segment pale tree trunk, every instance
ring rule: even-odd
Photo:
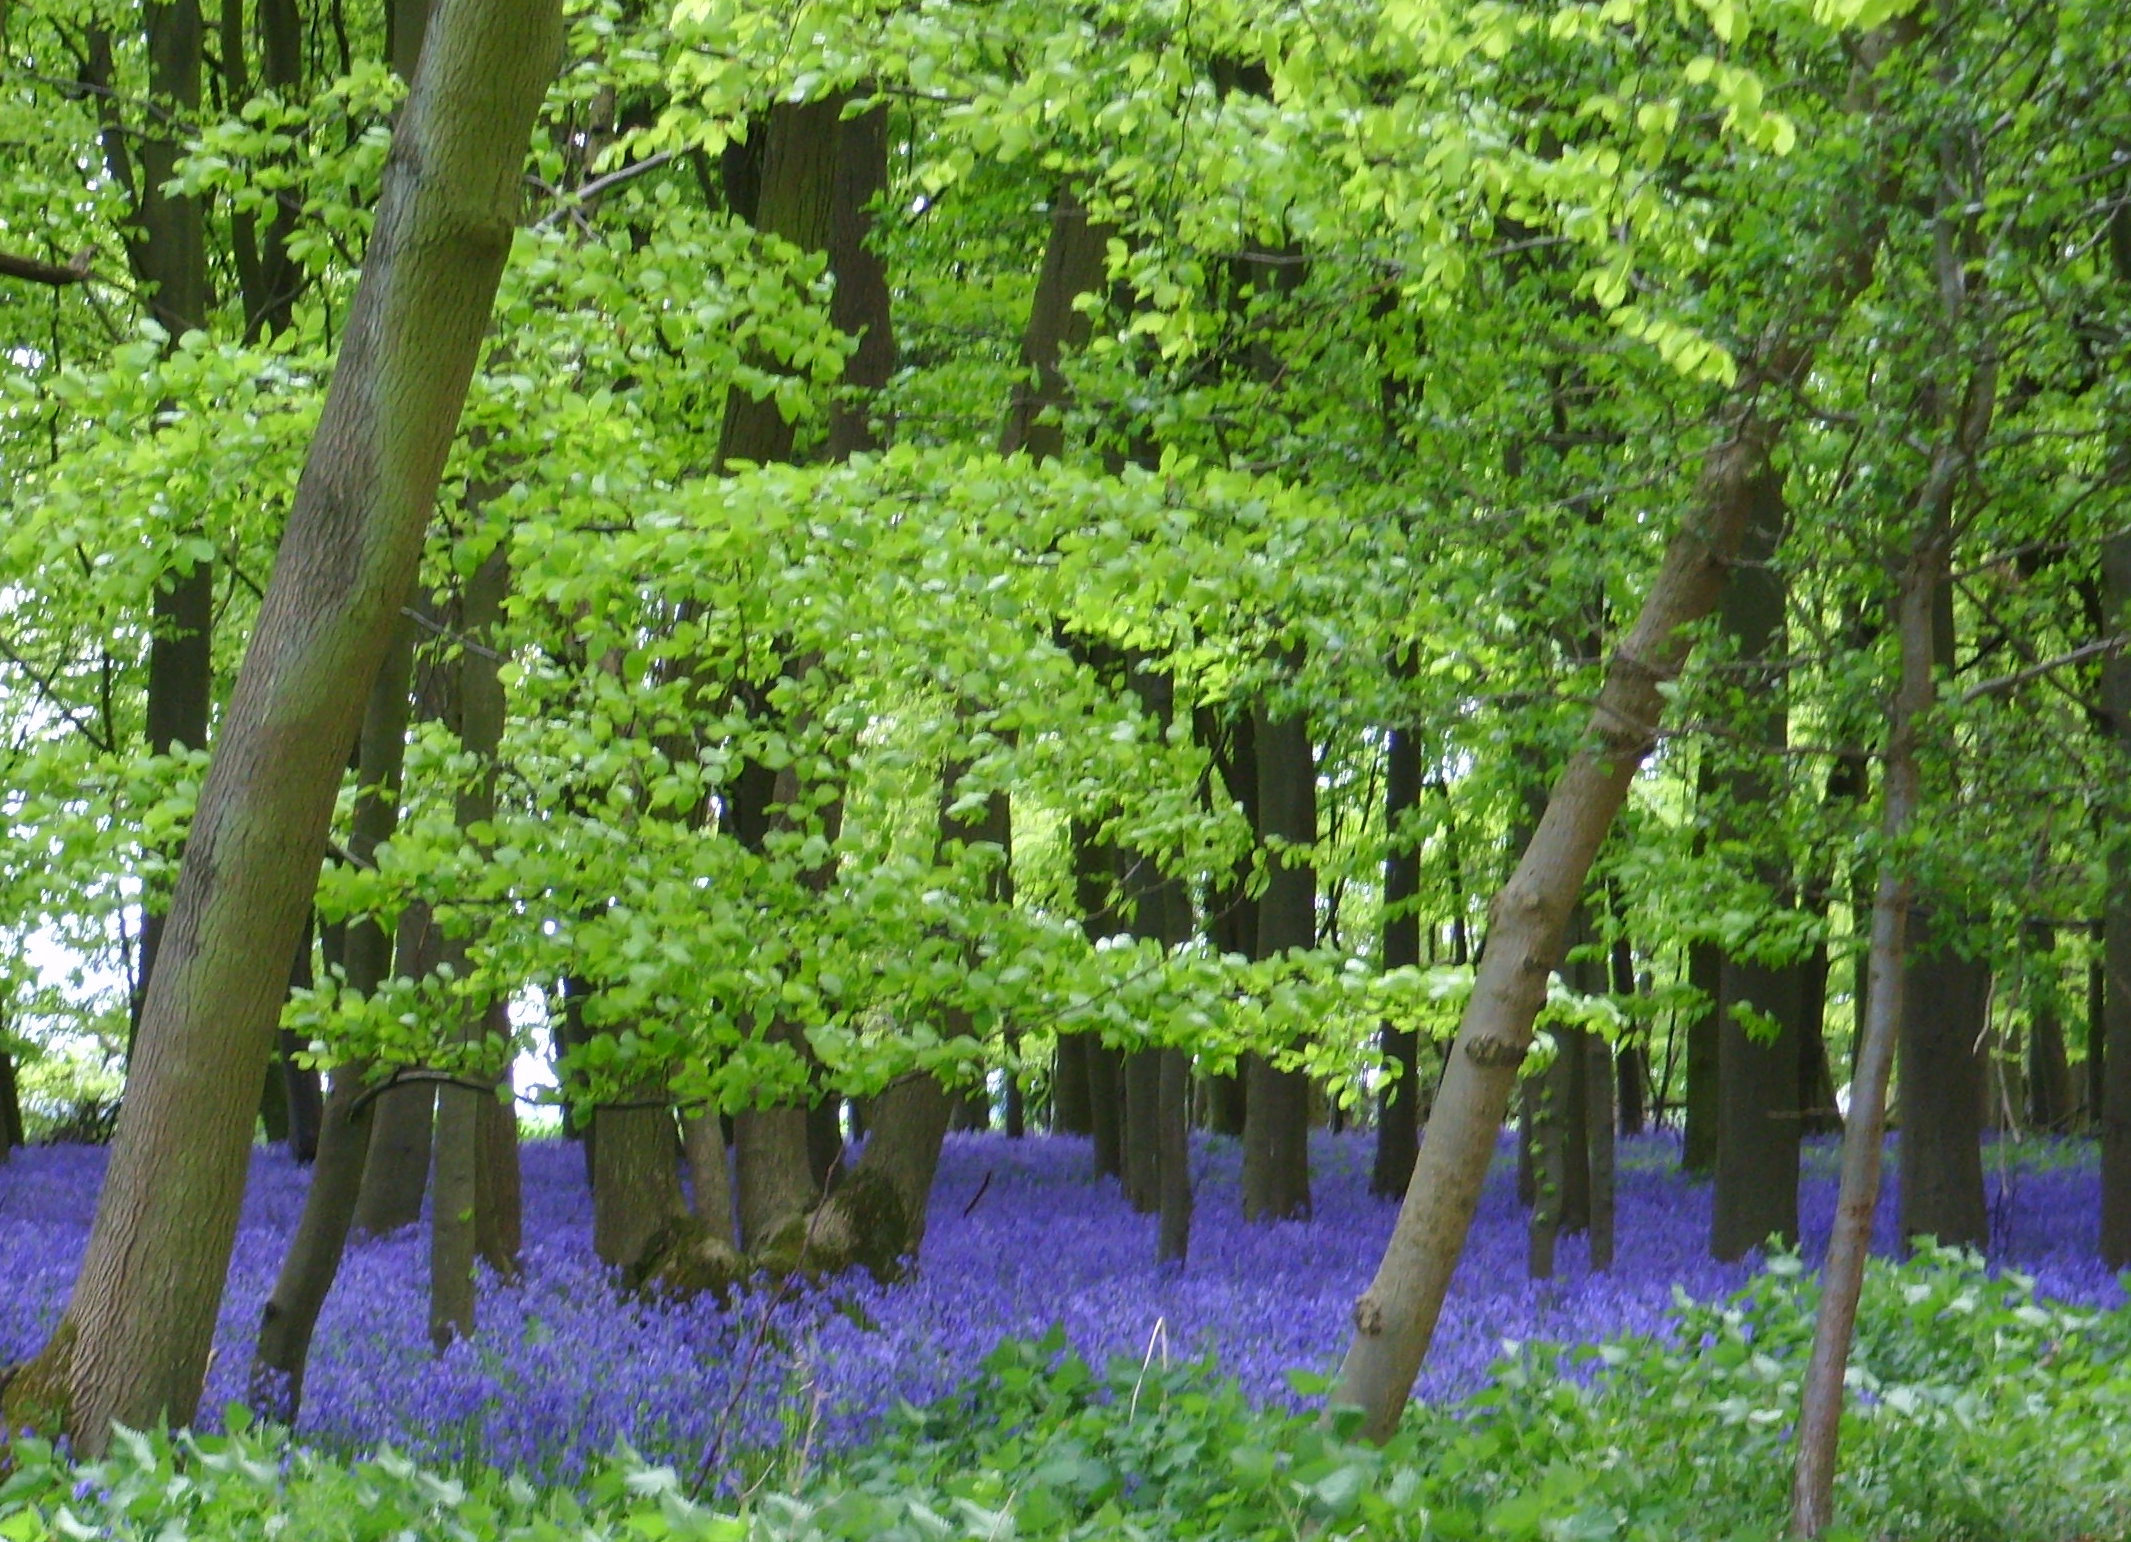
[[[1331,1401],[1363,1410],[1363,1432],[1376,1441],[1390,1436],[1419,1370],[1478,1204],[1480,1191],[1552,972],[1559,964],[1568,923],[1595,856],[1656,733],[1666,685],[1675,678],[1690,649],[1688,630],[1714,608],[1745,526],[1752,482],[1766,467],[1774,431],[1757,409],[1764,376],[1737,396],[1722,440],[1710,455],[1688,517],[1672,541],[1633,630],[1613,656],[1583,741],[1570,759],[1512,876],[1494,900],[1488,939],[1397,1223],[1376,1275],[1355,1306],[1355,1330]],[[1805,360],[1793,354],[1773,376],[1786,381]]]
[[[1897,606],[1902,669],[1890,717],[1882,790],[1881,826],[1884,850],[1871,919],[1868,1002],[1857,1055],[1843,1149],[1836,1219],[1822,1273],[1822,1289],[1797,1432],[1792,1509],[1793,1535],[1817,1538],[1830,1522],[1844,1379],[1880,1186],[1887,1093],[1904,1006],[1908,923],[1914,883],[1898,853],[1917,815],[1921,787],[1917,748],[1919,721],[1933,703],[1932,593],[1944,577],[1951,549],[1946,529],[1939,525],[1926,531],[1902,571]]]
[[[363,702],[346,684],[375,678],[420,556],[422,537],[521,205],[521,167],[533,115],[561,54],[559,7],[550,0],[442,0],[418,78],[396,130],[369,248],[318,429],[199,803],[142,1021],[131,1078],[86,1254],[62,1322],[38,1357],[11,1377],[4,1400],[7,1423],[68,1433],[79,1456],[103,1451],[113,1419],[134,1427],[190,1421],[198,1401],[242,1197],[257,1088],[268,1060],[292,951],[306,916],[339,782]]]
[[[1918,1003],[1908,999],[1918,982],[1908,943],[1915,884],[1904,848],[1924,798],[1918,743],[1946,661],[1948,631],[1945,597],[1951,578],[1956,499],[1976,464],[1992,422],[1998,370],[1995,354],[1986,347],[1959,394],[1943,379],[1926,396],[1938,419],[1931,464],[1913,516],[1910,556],[1898,579],[1896,620],[1901,665],[1889,722],[1883,791],[1881,867],[1873,912],[1869,996],[1846,1126],[1836,1217],[1822,1271],[1821,1295],[1795,1440],[1791,1527],[1795,1538],[1819,1538],[1831,1522],[1845,1377],[1878,1198],[1888,1084],[1898,1047],[1905,1056]],[[1966,307],[1957,232],[1968,216],[1956,206],[1941,206],[1935,219],[1934,252],[1943,331],[1938,360],[1948,371],[1958,356]],[[1939,148],[1939,167],[1948,189],[1959,188],[1967,151],[1949,135]],[[1904,1128],[1905,1179],[1912,1132]],[[1967,1117],[1976,1117],[1972,1090]],[[1905,1081],[1916,1070],[1904,1061]]]

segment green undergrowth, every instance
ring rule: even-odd
[[[1487,1391],[1453,1406],[1416,1408],[1390,1445],[1365,1448],[1305,1415],[1255,1408],[1211,1363],[1086,1365],[1058,1339],[1003,1344],[963,1390],[931,1407],[903,1409],[871,1447],[847,1454],[791,1492],[691,1500],[686,1476],[618,1456],[578,1491],[544,1489],[503,1473],[441,1476],[388,1451],[354,1462],[292,1446],[277,1431],[242,1425],[227,1436],[124,1434],[104,1462],[72,1466],[35,1442],[15,1447],[15,1472],[0,1488],[0,1539],[317,1539],[494,1542],[602,1538],[720,1542],[1009,1542],[1013,1539],[1498,1539],[1503,1542],[1776,1538],[1782,1530],[1792,1424],[1816,1286],[1794,1262],[1780,1259],[1726,1303],[1680,1303],[1678,1336],[1565,1353],[1524,1345],[1502,1360]],[[2131,1312],[2077,1312],[2038,1299],[2020,1276],[1989,1277],[1971,1258],[1936,1252],[1899,1266],[1875,1265],[1861,1317],[1843,1445],[1839,1538],[1945,1542],[2070,1542],[2131,1536]]]

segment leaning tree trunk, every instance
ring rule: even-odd
[[[334,1070],[321,1116],[319,1149],[300,1220],[263,1313],[249,1385],[254,1407],[291,1427],[299,1411],[308,1352],[318,1316],[336,1278],[359,1198],[376,1102],[363,1096],[369,1063],[357,1061]],[[371,689],[357,751],[357,792],[348,849],[352,861],[365,865],[396,827],[408,715],[408,687],[413,641],[412,620],[402,620]],[[344,989],[364,999],[375,992],[390,966],[390,938],[374,918],[362,917],[348,923],[341,946]]]
[[[1491,928],[1405,1200],[1377,1273],[1356,1304],[1354,1333],[1331,1402],[1363,1410],[1363,1432],[1373,1440],[1389,1438],[1419,1370],[1473,1218],[1494,1148],[1574,908],[1596,855],[1654,738],[1668,687],[1691,649],[1689,630],[1715,607],[1744,530],[1753,481],[1767,466],[1774,431],[1757,407],[1766,380],[1789,381],[1808,361],[1800,349],[1774,352],[1773,368],[1735,396],[1722,439],[1710,453],[1690,512],[1670,544],[1633,630],[1613,656],[1582,742],[1565,767],[1516,869],[1493,903]]]
[[[1843,1147],[1836,1219],[1822,1273],[1822,1288],[1797,1431],[1792,1506],[1793,1535],[1818,1538],[1832,1519],[1832,1498],[1845,1377],[1879,1190],[1888,1089],[1910,975],[1906,965],[1908,923],[1914,885],[1900,854],[1921,803],[1918,727],[1934,696],[1932,626],[1933,592],[1946,573],[1951,541],[1941,520],[1923,532],[1901,575],[1897,605],[1902,668],[1890,716],[1882,789],[1882,852],[1871,926],[1867,1015],[1862,1026]]]
[[[422,538],[518,215],[525,139],[562,44],[555,0],[441,0],[414,89],[397,125],[370,243],[326,403],[194,819],[158,964],[145,1002],[129,1087],[85,1257],[62,1321],[41,1353],[10,1378],[3,1404],[9,1425],[66,1432],[82,1457],[103,1451],[113,1419],[134,1427],[189,1421],[198,1402],[244,1187],[256,1088],[266,1066],[294,943],[302,926],[363,695],[346,684],[375,678],[420,556]]]

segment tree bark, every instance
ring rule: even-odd
[[[2101,1258],[2111,1270],[2131,1266],[2131,858],[2120,839],[2108,842],[2101,952],[2101,1042],[2090,1046],[2089,1061],[2098,1062],[2092,1119],[2101,1137]],[[2112,734],[2111,756],[2120,767],[2131,763],[2131,661],[2121,652],[2110,654],[2103,667],[2104,707]],[[2102,556],[2104,605],[2112,622],[2131,614],[2131,535],[2117,534],[2105,541]]]
[[[1058,416],[1069,395],[1059,361],[1085,346],[1091,330],[1090,317],[1076,303],[1081,296],[1099,291],[1105,277],[1107,244],[1114,231],[1088,219],[1085,208],[1070,188],[1060,188],[1050,207],[1050,231],[1020,351],[1022,370],[1010,402],[999,445],[1003,456],[1025,451],[1036,461],[1055,458],[1064,452],[1064,427]]]
[[[1157,1263],[1183,1265],[1188,1255],[1193,1205],[1193,1189],[1189,1166],[1189,1126],[1187,1105],[1191,1056],[1184,1050],[1172,1048],[1160,1051],[1159,1182],[1160,1186]]]
[[[419,1219],[432,1157],[437,1100],[435,1082],[416,1078],[388,1085],[374,1100],[369,1120],[369,1137],[353,1222],[354,1230],[363,1235],[380,1236],[413,1224]],[[400,977],[419,980],[434,971],[441,957],[442,940],[426,903],[416,902],[401,914],[397,930],[394,970]]]
[[[2031,1128],[2040,1132],[2063,1133],[2071,1127],[2073,1099],[2058,983],[2059,965],[2056,957],[2055,930],[2047,921],[2029,921],[2022,931],[2027,950],[2026,995],[2028,1009],[2026,1117]]]
[[[1800,1538],[1818,1538],[1830,1522],[1845,1376],[1880,1184],[1887,1092],[1911,973],[1906,966],[1908,923],[1914,883],[1899,854],[1921,804],[1918,723],[1933,701],[1932,596],[1946,574],[1951,549],[1944,522],[1935,520],[1922,531],[1900,578],[1897,610],[1902,668],[1890,717],[1881,793],[1883,850],[1871,922],[1869,1006],[1861,1033],[1843,1149],[1836,1219],[1822,1273],[1822,1287],[1796,1438],[1791,1533]]]
[[[0,1161],[14,1148],[26,1144],[17,1079],[13,1059],[7,1051],[0,1049]]]
[[[495,1095],[466,1084],[467,1076],[497,1074],[490,1066],[464,1065],[457,1079],[438,1085],[435,1125],[429,1329],[437,1350],[474,1332],[476,1309],[475,1260],[484,1254],[503,1273],[514,1267],[515,1239],[497,1225],[496,1162],[483,1162],[495,1137],[486,1129],[485,1106],[498,1103]],[[496,811],[495,768],[506,713],[499,673],[502,609],[510,584],[505,552],[499,546],[467,580],[461,610],[462,645],[458,665],[458,745],[478,769],[456,795],[456,820],[462,841],[477,842],[476,830],[493,823]],[[509,1028],[504,1000],[494,997],[464,1003],[457,1036],[462,1045],[476,1049],[498,1037],[508,1043]],[[467,979],[472,934],[462,931],[448,937],[443,948],[454,979]],[[508,1160],[515,1175],[515,1144]]]
[[[1717,1158],[1719,1111],[1719,1021],[1723,953],[1714,942],[1696,941],[1689,943],[1687,979],[1702,1004],[1691,1009],[1685,1029],[1685,1083],[1682,1100],[1683,1118],[1682,1171],[1691,1176],[1713,1176]]]
[[[1774,1236],[1794,1247],[1798,1236],[1797,1192],[1801,1114],[1799,1024],[1803,1009],[1801,965],[1795,960],[1769,961],[1727,953],[1720,962],[1717,1010],[1717,1107],[1711,1252],[1720,1261],[1736,1260]],[[1736,726],[1751,751],[1780,754],[1789,739],[1781,659],[1785,646],[1786,584],[1775,562],[1788,516],[1779,472],[1770,469],[1757,478],[1750,495],[1752,508],[1739,555],[1718,611],[1719,631],[1733,642],[1742,719]],[[1714,778],[1720,844],[1766,844],[1751,822],[1781,807],[1782,786],[1759,757],[1749,764],[1726,768]],[[1780,904],[1789,893],[1789,872],[1776,861],[1763,859],[1754,875]]]
[[[1355,1309],[1355,1331],[1331,1401],[1363,1410],[1363,1432],[1374,1441],[1389,1438],[1419,1370],[1473,1217],[1499,1129],[1554,968],[1560,962],[1566,928],[1595,856],[1654,737],[1668,686],[1690,650],[1689,629],[1714,609],[1748,517],[1753,483],[1766,469],[1774,430],[1758,409],[1758,394],[1767,382],[1792,380],[1809,360],[1804,350],[1778,346],[1732,399],[1687,517],[1673,538],[1633,630],[1612,657],[1586,733],[1557,783],[1517,868],[1494,901],[1487,943],[1405,1200],[1381,1264]]]
[[[858,338],[857,348],[846,361],[842,392],[831,408],[827,450],[832,462],[881,447],[881,439],[874,422],[878,394],[888,385],[896,366],[896,347],[892,329],[892,299],[883,262],[871,246],[874,201],[886,192],[888,177],[888,107],[882,102],[839,125],[827,247],[834,284],[830,321],[839,331]]]
[[[298,1225],[263,1313],[249,1384],[255,1408],[293,1428],[300,1408],[308,1352],[318,1316],[335,1282],[361,1190],[376,1103],[361,1098],[370,1069],[362,1060],[334,1070],[321,1114],[319,1151]],[[402,618],[371,690],[357,747],[357,789],[348,848],[352,861],[365,865],[396,828],[407,725],[413,630],[411,620]],[[374,993],[390,965],[390,943],[380,923],[367,915],[349,922],[342,937],[341,958],[345,989],[362,998]]]
[[[182,335],[206,326],[207,272],[203,208],[197,198],[167,192],[185,145],[168,126],[197,116],[201,101],[203,24],[198,0],[171,0],[144,5],[150,93],[158,103],[168,103],[170,116],[153,118],[140,141],[139,239],[128,243],[135,275],[149,292],[149,311],[173,347]],[[177,551],[152,599],[146,711],[148,752],[159,755],[206,746],[212,693],[213,569],[208,561]],[[144,906],[140,961],[141,1000],[161,951],[165,922],[159,901]],[[174,540],[200,536],[198,529],[173,533]]]
[[[113,1419],[134,1427],[189,1421],[198,1401],[244,1184],[253,1107],[229,1089],[255,1087],[266,1065],[293,947],[308,906],[338,784],[363,701],[345,683],[375,678],[419,557],[423,533],[519,210],[523,151],[540,96],[561,54],[559,7],[549,1],[441,0],[435,32],[396,130],[372,237],[322,416],[187,844],[159,965],[148,987],[132,1075],[87,1251],[64,1317],[44,1351],[10,1381],[5,1407],[11,1426],[64,1430],[84,1458],[103,1451]]]
[[[1316,943],[1316,880],[1310,852],[1316,841],[1316,774],[1307,720],[1298,715],[1276,717],[1260,710],[1254,727],[1261,841],[1271,844],[1268,885],[1260,901],[1257,957],[1270,959],[1286,951],[1311,949]],[[1247,1099],[1243,1141],[1242,1200],[1246,1222],[1306,1219],[1311,1211],[1308,1135],[1310,1086],[1306,1071],[1279,1069],[1263,1055],[1247,1060]]]
[[[1385,839],[1381,964],[1385,971],[1420,965],[1419,856],[1413,837],[1402,828],[1417,807],[1421,789],[1419,743],[1410,728],[1393,727],[1388,736],[1386,759]],[[1422,1096],[1418,1032],[1394,1030],[1388,1024],[1379,1031],[1382,1059],[1396,1070],[1381,1097],[1370,1190],[1377,1197],[1393,1198],[1405,1190],[1418,1151]],[[1394,675],[1410,675],[1410,649],[1395,664]]]

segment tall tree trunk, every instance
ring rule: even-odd
[[[1918,747],[1919,723],[1934,699],[1933,597],[1946,574],[1952,548],[1946,520],[1932,517],[1925,525],[1900,576],[1896,615],[1902,667],[1889,721],[1881,799],[1882,853],[1871,920],[1869,1006],[1861,1031],[1843,1147],[1835,1226],[1831,1233],[1796,1438],[1791,1520],[1793,1536],[1816,1539],[1830,1523],[1845,1375],[1880,1185],[1887,1094],[1901,1025],[1908,1016],[1903,997],[1915,976],[1907,966],[1908,922],[1915,884],[1900,855],[1922,802]],[[1949,499],[1953,466],[1946,468]]]
[[[160,107],[139,141],[138,240],[128,242],[132,268],[149,294],[149,311],[173,347],[184,333],[206,326],[207,272],[203,208],[197,198],[169,191],[184,145],[171,126],[197,117],[201,101],[203,24],[198,0],[172,0],[144,5],[150,93]],[[152,599],[145,729],[149,753],[159,755],[206,746],[212,690],[213,569],[209,562],[175,554]],[[140,970],[143,998],[162,948],[164,921],[159,898],[144,907]],[[198,537],[198,529],[172,533],[174,541]]]
[[[1316,939],[1316,880],[1310,852],[1316,841],[1316,774],[1307,720],[1298,715],[1276,717],[1260,711],[1254,726],[1261,839],[1272,846],[1269,881],[1260,902],[1257,957],[1265,958],[1314,947]],[[1248,1058],[1242,1181],[1243,1210],[1247,1222],[1308,1218],[1311,1210],[1308,1134],[1311,1085],[1306,1071],[1281,1069],[1261,1055]]]
[[[86,1254],[65,1314],[44,1350],[10,1378],[3,1406],[10,1425],[65,1431],[85,1458],[104,1450],[113,1419],[134,1427],[189,1421],[198,1401],[242,1196],[253,1107],[229,1089],[254,1087],[262,1073],[362,699],[346,683],[375,678],[420,554],[422,537],[515,225],[531,119],[561,52],[559,7],[550,1],[442,0],[420,73],[397,127],[371,239],[321,419],[189,835],[159,964],[148,986],[132,1073]]]
[[[319,1152],[296,1231],[263,1312],[249,1383],[254,1407],[293,1428],[300,1406],[309,1348],[318,1316],[336,1278],[359,1197],[376,1103],[362,1096],[369,1066],[355,1061],[334,1070],[321,1116]],[[396,828],[408,716],[408,687],[412,661],[413,623],[403,617],[372,686],[357,747],[357,789],[348,849],[352,861],[366,865]],[[364,916],[347,923],[340,949],[345,989],[364,999],[375,992],[390,966],[390,939],[376,919]]]
[[[1201,707],[1194,715],[1194,731],[1199,743],[1207,749],[1213,765],[1205,790],[1210,808],[1224,792],[1254,832],[1260,824],[1254,720],[1249,713],[1239,713],[1225,726],[1213,708]],[[1259,901],[1250,892],[1251,865],[1248,857],[1210,888],[1205,929],[1209,943],[1223,956],[1256,957],[1259,944]],[[1234,1072],[1209,1076],[1207,1128],[1213,1133],[1240,1139],[1247,1125],[1248,1069],[1251,1057],[1246,1056]]]
[[[1057,1034],[1053,1068],[1051,1132],[1062,1135],[1091,1135],[1093,1130],[1089,1062],[1089,1034],[1062,1030]]]
[[[1716,943],[1696,940],[1688,946],[1687,981],[1700,1003],[1690,1009],[1685,1029],[1685,1084],[1682,1098],[1683,1118],[1682,1171],[1691,1176],[1713,1176],[1717,1158],[1719,1114],[1719,1019],[1723,952]]]
[[[2108,844],[2101,954],[2101,1011],[2095,1018],[2104,1031],[2089,1048],[2089,1061],[2098,1064],[2101,1073],[2093,1077],[2093,1121],[2101,1133],[2101,1258],[2109,1269],[2131,1268],[2131,857],[2114,838]],[[2117,651],[2103,665],[2104,708],[2113,737],[2112,754],[2118,766],[2131,764],[2131,658]],[[2102,564],[2105,613],[2117,625],[2131,610],[2131,535],[2116,534],[2103,543]],[[2131,282],[2131,243],[2126,243],[2124,279]]]
[[[431,1163],[437,1100],[435,1082],[417,1077],[388,1085],[375,1097],[353,1222],[356,1232],[377,1237],[413,1224],[419,1219]],[[416,902],[400,915],[395,946],[394,974],[417,981],[434,972],[442,957],[442,939],[425,902]]]
[[[888,190],[888,107],[881,103],[840,123],[827,240],[830,270],[835,284],[831,305],[831,323],[840,331],[858,338],[857,348],[846,361],[842,392],[831,408],[827,449],[832,462],[881,447],[874,421],[878,394],[890,382],[896,366],[896,346],[892,330],[892,299],[883,262],[872,249],[873,203]]]
[[[1797,960],[1769,961],[1727,953],[1721,960],[1717,1010],[1718,1104],[1711,1252],[1720,1261],[1736,1260],[1774,1236],[1789,1247],[1798,1239],[1797,1189],[1803,1101],[1799,1076],[1803,972]],[[1757,478],[1751,493],[1752,508],[1741,551],[1718,611],[1719,631],[1734,643],[1739,699],[1744,705],[1739,736],[1753,749],[1779,755],[1788,742],[1783,669],[1786,585],[1775,563],[1787,516],[1780,474],[1772,469]],[[1725,846],[1754,839],[1749,823],[1781,805],[1782,785],[1759,760],[1720,772],[1714,783],[1719,802],[1717,839]],[[1789,894],[1789,873],[1778,861],[1762,860],[1754,874],[1780,904]]]
[[[1381,963],[1386,971],[1420,964],[1419,855],[1414,837],[1403,829],[1419,802],[1421,787],[1419,744],[1409,728],[1395,726],[1389,733],[1386,752],[1385,853]],[[1396,1071],[1382,1095],[1370,1189],[1377,1197],[1392,1198],[1404,1191],[1418,1151],[1422,1096],[1418,1032],[1397,1030],[1386,1024],[1380,1031],[1381,1058]],[[1414,655],[1410,649],[1397,660],[1394,675],[1408,676]]]
[[[1189,1118],[1187,1105],[1191,1055],[1182,1049],[1161,1050],[1158,1181],[1160,1186],[1157,1263],[1183,1265],[1188,1254],[1193,1206],[1193,1190],[1189,1164]]]
[[[1620,1134],[1630,1136],[1642,1135],[1647,1125],[1646,1094],[1648,1075],[1647,1028],[1637,1026],[1632,1037],[1624,1038],[1614,1052],[1615,1104]],[[1637,994],[1633,949],[1627,936],[1619,936],[1612,943],[1609,959],[1612,994],[1625,1002]]]
[[[1069,396],[1060,364],[1063,357],[1084,347],[1091,329],[1090,317],[1075,302],[1100,288],[1105,277],[1107,244],[1114,231],[1091,220],[1071,188],[1060,188],[1050,206],[1050,230],[1020,351],[1022,367],[1001,433],[1000,449],[1003,456],[1025,451],[1037,461],[1059,457],[1064,450],[1064,428],[1058,417]]]
[[[15,1067],[11,1054],[0,1048],[0,1160],[4,1160],[11,1150],[26,1143]]]
[[[1690,510],[1646,596],[1635,627],[1609,661],[1592,718],[1515,870],[1493,903],[1494,920],[1399,1218],[1376,1274],[1355,1307],[1355,1330],[1333,1396],[1334,1404],[1361,1408],[1366,1436],[1381,1441],[1392,1432],[1432,1336],[1450,1279],[1464,1245],[1504,1115],[1585,877],[1661,721],[1664,687],[1675,677],[1691,646],[1687,631],[1715,607],[1750,510],[1752,482],[1765,471],[1774,431],[1757,409],[1764,381],[1793,379],[1809,360],[1805,351],[1783,347],[1746,375],[1747,387],[1734,395]]]
[[[2034,1130],[2061,1134],[2070,1127],[2074,1104],[2064,1035],[2054,928],[2045,920],[2030,920],[2023,929],[2023,940],[2027,947],[2026,1000],[2028,1011],[2027,1050],[2027,1121]]]
[[[1987,1246],[1988,1220],[1980,1142],[1984,1073],[1982,1046],[1988,1019],[1990,972],[1986,961],[1960,956],[1958,938],[1932,935],[1933,912],[1922,898],[1914,910],[1898,1050],[1900,1073],[1900,1226],[1903,1237],[1932,1236],[1946,1245]],[[1947,675],[1954,668],[1956,647],[1951,576],[1942,575],[1933,599],[1934,666]],[[1988,386],[1978,406],[1988,411]]]
[[[484,1107],[497,1099],[465,1080],[490,1068],[464,1067],[457,1078],[439,1085],[435,1126],[429,1328],[432,1342],[439,1350],[474,1331],[476,1307],[475,1261],[485,1250],[492,1265],[510,1268],[516,1252],[491,1224],[483,1228],[483,1211],[493,1212],[494,1186],[483,1183]],[[459,747],[477,766],[472,781],[456,793],[456,821],[463,841],[477,841],[476,830],[493,823],[496,811],[495,772],[505,713],[498,647],[509,579],[505,553],[500,547],[482,562],[466,583],[460,618],[464,642],[459,657]],[[461,1045],[476,1046],[510,1033],[501,997],[466,1002],[458,1034]],[[468,978],[471,934],[460,932],[445,941],[445,955],[454,979]]]

